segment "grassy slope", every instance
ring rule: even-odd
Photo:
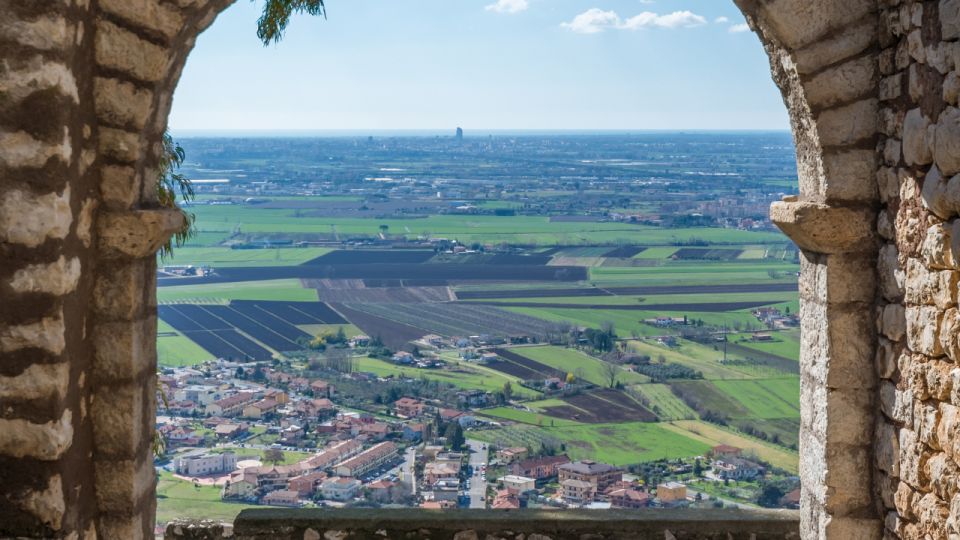
[[[658,416],[659,418],[667,420],[675,420],[697,418],[696,412],[689,407],[681,400],[675,396],[667,385],[663,384],[641,384],[639,385],[634,385],[632,389],[642,394],[649,402],[650,406]]]
[[[749,450],[755,451],[760,458],[774,465],[794,473],[798,470],[799,460],[798,454],[769,443],[758,440],[715,425],[700,421],[678,421],[662,425],[666,429],[712,446],[722,444],[726,444]]]
[[[536,395],[531,391],[519,386],[519,380],[491,371],[478,369],[473,366],[461,368],[472,372],[468,373],[436,369],[422,369],[398,366],[381,360],[365,357],[356,357],[355,361],[357,371],[370,372],[382,377],[393,376],[403,376],[415,378],[424,377],[428,379],[449,383],[464,389],[478,389],[493,392],[501,390],[506,382],[510,382],[515,395],[528,397]]]
[[[598,359],[575,350],[551,346],[540,346],[536,347],[517,347],[509,350],[536,361],[563,371],[576,374],[582,372],[585,379],[594,384],[601,386],[607,386],[607,378],[603,371],[604,362]],[[648,378],[636,373],[621,370],[618,380],[626,384],[647,382]]]
[[[222,502],[220,498],[221,488],[216,486],[194,486],[192,483],[174,478],[171,473],[161,472],[156,491],[157,495],[157,522],[162,524],[177,518],[190,518],[232,521],[242,509],[251,507],[251,505]]]
[[[799,417],[799,378],[795,377],[787,378],[732,381],[712,381],[715,386],[740,403],[749,410],[753,417],[765,419]]]

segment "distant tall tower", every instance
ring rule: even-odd
[[[461,127],[457,127],[455,137],[458,143],[463,141],[463,130]]]

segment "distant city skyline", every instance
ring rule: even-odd
[[[200,39],[186,66],[175,97],[170,124],[175,133],[252,132],[423,131],[452,134],[459,125],[466,132],[513,131],[789,130],[788,118],[758,39],[748,30],[733,3],[696,0],[612,0],[604,2],[566,0],[421,0],[413,7],[383,0],[354,1],[328,0],[329,19],[296,17],[279,45],[263,48],[254,33],[261,2],[239,2],[225,12]]]

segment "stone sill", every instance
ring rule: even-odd
[[[330,510],[326,509],[264,509],[243,509],[232,526],[206,521],[179,521],[167,525],[166,540],[208,540],[230,537],[240,540],[288,539],[293,540],[381,540],[387,538],[453,540],[596,540],[620,539],[643,540],[736,540],[799,539],[799,512],[786,510],[695,509],[602,510],[532,510],[510,511],[472,510],[367,509]]]

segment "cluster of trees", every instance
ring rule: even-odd
[[[653,382],[659,383],[671,379],[703,379],[703,372],[675,363],[659,363],[657,364],[639,364],[634,367],[635,371],[651,378]]]

